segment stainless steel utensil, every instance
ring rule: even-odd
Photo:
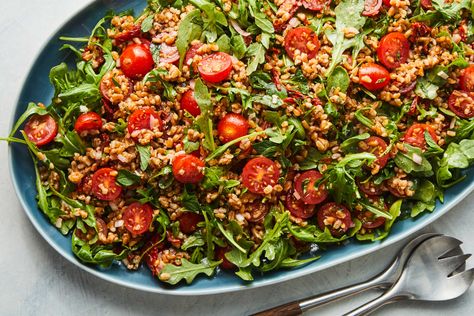
[[[461,254],[452,256],[449,250],[457,247],[462,243],[460,241],[451,237],[442,236],[438,236],[429,239],[420,244],[413,252],[408,261],[398,281],[386,292],[381,296],[366,304],[344,315],[351,316],[366,315],[386,304],[399,301],[406,300],[440,301],[453,299],[465,293],[472,283],[474,279],[474,268],[460,273],[458,269],[465,264],[466,259],[470,257],[470,255]]]
[[[367,281],[307,298],[288,303],[254,314],[254,316],[277,315],[299,315],[306,311],[339,299],[360,293],[370,289],[379,289],[384,290],[388,289],[398,280],[407,261],[412,252],[423,242],[440,234],[428,233],[419,236],[409,242],[398,254],[389,267],[379,274]],[[462,242],[456,243],[450,250],[459,245]]]

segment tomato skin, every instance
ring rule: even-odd
[[[56,136],[58,132],[58,125],[51,115],[45,114],[46,115],[33,114],[29,119],[24,128],[24,130],[29,140],[34,143],[38,147],[46,145],[53,141]]]
[[[470,65],[470,66],[464,69],[459,79],[460,86],[462,90],[470,92],[474,92],[474,65]]]
[[[324,8],[329,6],[332,0],[303,0],[302,3],[303,7],[306,9],[313,11],[322,11]]]
[[[384,5],[388,7],[391,6],[390,1],[392,0],[384,0],[382,1]]]
[[[158,276],[163,268],[164,264],[161,260],[162,255],[162,251],[164,247],[164,243],[158,243],[157,245],[153,246],[157,241],[153,240],[157,238],[153,238],[152,241],[147,243],[147,245],[146,249],[151,249],[146,253],[145,258],[145,260],[147,265],[151,271],[154,276]],[[148,248],[151,247],[153,248]]]
[[[201,43],[197,43],[199,44],[195,44],[191,45],[187,52],[186,52],[184,60],[184,64],[187,65],[195,70],[195,65],[191,65],[194,57],[197,53],[199,49],[202,45]]]
[[[448,99],[448,103],[449,109],[455,113],[458,116],[462,118],[470,118],[474,117],[474,92],[467,92],[458,90],[454,90]]]
[[[425,131],[428,131],[432,139],[437,143],[438,138],[434,130],[430,125],[426,124],[417,123],[410,126],[403,137],[403,141],[409,144],[420,148],[425,150],[426,144],[425,135]]]
[[[194,91],[192,90],[188,90],[182,95],[180,103],[181,105],[181,109],[186,111],[190,113],[193,117],[196,117],[201,114],[201,111],[197,102],[194,97]]]
[[[120,67],[124,74],[128,77],[132,79],[139,79],[143,77],[150,71],[154,68],[154,61],[148,45],[144,43],[140,44],[133,43],[135,44],[131,44],[125,48],[120,57]]]
[[[163,126],[162,121],[158,113],[154,110],[150,108],[140,109],[136,110],[130,115],[128,119],[128,123],[127,127],[130,134],[131,134],[135,131],[144,130],[142,129],[150,130],[154,130],[156,129],[161,130]]]
[[[217,127],[218,131],[219,138],[224,144],[238,138],[244,136],[248,134],[249,124],[248,122],[242,115],[234,113],[229,113],[224,116],[219,122]]]
[[[125,42],[131,40],[136,37],[140,37],[141,33],[141,25],[134,25],[131,29],[124,31],[121,32],[115,35],[114,38],[116,41],[120,43]]]
[[[322,202],[327,198],[328,194],[324,184],[320,184],[317,188],[314,187],[315,183],[322,178],[322,174],[318,171],[314,170],[310,170],[298,175],[295,179],[295,183],[294,188],[297,194],[301,197],[302,201],[306,204],[318,204]],[[303,187],[307,181],[306,188]]]
[[[94,112],[89,112],[79,115],[79,116],[76,121],[74,127],[75,130],[79,133],[86,131],[95,130],[100,130],[102,127],[102,120],[99,114],[98,114]]]
[[[185,234],[192,234],[197,229],[197,225],[198,223],[203,221],[204,219],[202,215],[192,212],[184,212],[179,218],[179,225],[180,231],[184,233]]]
[[[373,161],[378,165],[380,169],[384,168],[388,161],[389,157],[388,153],[382,156],[383,152],[387,149],[387,145],[385,141],[381,138],[377,136],[372,136],[364,140],[359,143],[359,148],[362,151],[371,153],[375,155],[377,160]]]
[[[376,185],[371,181],[367,181],[363,182],[358,182],[358,187],[360,191],[369,196],[377,196],[382,195],[384,191],[384,187],[383,184]]]
[[[377,64],[373,63],[366,63],[360,66],[358,75],[359,75],[360,82],[367,90],[374,91],[379,90],[386,86],[390,83],[390,74],[387,69]]]
[[[94,173],[92,177],[92,192],[98,199],[106,201],[112,201],[118,198],[122,191],[122,187],[116,183],[116,177],[117,171],[111,168],[101,168]],[[108,190],[105,192],[102,190],[104,189]]]
[[[204,176],[203,171],[205,164],[202,160],[190,154],[185,154],[177,156],[173,161],[172,168],[173,174],[176,180],[181,183],[187,183],[194,184],[200,182]]]
[[[371,212],[367,210],[363,210],[357,214],[357,218],[362,222],[362,227],[366,229],[373,229],[378,228],[383,225],[385,224],[386,219],[383,217],[375,217],[375,215]]]
[[[350,228],[354,226],[349,210],[344,206],[340,204],[334,202],[330,202],[323,205],[319,210],[317,214],[317,220],[319,228],[323,231],[327,226],[332,236],[336,237],[340,237],[346,233]]]
[[[213,83],[218,83],[227,79],[231,73],[233,64],[231,56],[225,53],[221,52],[217,52],[202,59],[198,65],[198,70],[200,74],[201,78],[208,82]]]
[[[379,45],[377,49],[377,55],[381,63],[386,67],[390,69],[393,69],[398,67],[402,64],[406,62],[409,56],[410,45],[405,35],[399,32],[392,32],[387,34],[380,40]]]
[[[265,188],[268,186],[273,186],[277,184],[280,175],[280,171],[276,163],[269,159],[265,157],[258,157],[252,159],[247,162],[243,169],[242,174],[242,183],[250,192],[258,194],[265,194]]]
[[[178,50],[176,46],[170,46],[163,42],[160,46],[160,62],[169,63],[169,64],[173,64],[179,61],[180,56]]]
[[[314,58],[319,50],[320,44],[317,34],[309,27],[297,27],[288,31],[285,37],[284,44],[285,49],[289,57],[294,61],[295,55],[295,51],[298,50],[302,53],[307,54],[308,59]],[[312,43],[310,47],[308,47],[308,43]]]
[[[432,30],[432,28],[421,22],[416,22],[411,24],[412,33],[409,37],[408,40],[412,42],[416,42],[419,37],[424,37],[429,36]]]
[[[229,247],[216,247],[215,252],[216,260],[222,260],[220,267],[225,270],[235,270],[237,267],[226,258],[225,255],[227,252],[231,251],[231,248]]]
[[[286,197],[286,203],[285,203],[287,208],[290,212],[292,216],[299,218],[306,219],[310,218],[314,216],[316,212],[316,209],[314,204],[305,204],[302,199],[298,199],[295,197],[293,192],[289,192]]]
[[[148,204],[142,204],[138,202],[134,202],[127,207],[122,216],[124,223],[125,228],[134,235],[140,235],[144,233],[149,230],[151,224],[153,219],[153,211],[152,207]]]
[[[432,0],[421,0],[420,3],[422,7],[426,10],[430,10],[433,9]]]
[[[250,222],[254,223],[258,223],[262,222],[265,217],[268,213],[269,212],[269,208],[267,204],[266,204],[261,201],[256,201],[258,202],[253,202],[252,204],[246,205],[246,211],[252,216],[247,220]]]
[[[364,3],[364,10],[362,13],[363,16],[376,16],[380,11],[381,5],[382,7],[382,0],[365,0]]]

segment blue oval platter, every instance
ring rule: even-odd
[[[474,189],[474,173],[472,169],[468,170],[464,181],[446,191],[444,204],[438,204],[434,212],[425,214],[416,218],[397,222],[393,227],[390,235],[382,242],[366,243],[351,241],[342,247],[333,248],[322,253],[321,259],[300,268],[275,272],[257,276],[253,282],[245,283],[232,274],[220,272],[212,278],[200,277],[192,285],[167,286],[155,279],[147,268],[143,267],[133,272],[129,271],[119,262],[106,269],[82,264],[72,253],[70,236],[63,236],[48,220],[37,207],[34,168],[26,146],[11,144],[9,154],[11,176],[19,199],[29,218],[38,231],[51,246],[69,261],[94,275],[111,282],[144,291],[177,295],[204,295],[249,289],[285,281],[322,270],[352,259],[366,255],[398,241],[421,229],[447,212]],[[96,23],[110,10],[117,12],[133,9],[138,14],[146,5],[146,0],[99,0],[86,7],[67,22],[47,42],[34,63],[24,84],[14,112],[13,122],[15,122],[24,111],[30,101],[49,104],[54,91],[48,79],[49,69],[63,61],[74,61],[74,56],[68,52],[58,50],[65,43],[59,40],[59,36],[85,36],[89,34]]]

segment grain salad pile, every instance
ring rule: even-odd
[[[443,202],[443,190],[465,179],[464,171],[474,160],[474,49],[473,7],[470,0],[236,0],[149,0],[146,9],[135,17],[129,12],[108,14],[84,38],[62,37],[64,52],[77,62],[52,67],[49,78],[56,91],[50,104],[30,103],[6,140],[27,145],[35,164],[38,207],[59,231],[71,239],[73,252],[83,263],[107,266],[120,263],[133,271],[146,264],[155,278],[170,284],[191,283],[200,273],[210,276],[221,270],[251,282],[255,275],[272,270],[294,268],[317,260],[327,247],[342,246],[350,239],[360,243],[385,239],[395,222],[433,211],[437,201]]]

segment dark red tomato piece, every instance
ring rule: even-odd
[[[391,7],[390,1],[392,0],[384,0],[382,1],[384,5],[389,7],[390,5]]]
[[[135,25],[130,28],[131,29],[124,30],[116,34],[115,33],[114,39],[119,42],[121,43],[124,42],[131,40],[136,37],[140,37],[141,33],[141,25]]]
[[[163,268],[165,264],[161,259],[162,255],[162,251],[164,247],[164,243],[160,243],[154,246],[150,245],[152,248],[148,250],[145,256],[145,260],[149,268],[154,276],[158,276]],[[149,248],[148,246],[147,249]]]
[[[172,64],[178,62],[180,57],[178,50],[176,46],[170,46],[163,42],[160,46],[160,62],[162,62]]]
[[[433,9],[432,0],[421,0],[420,3],[422,7],[426,10],[430,10]]]
[[[197,225],[198,223],[203,221],[204,219],[202,215],[192,212],[184,212],[179,218],[179,225],[180,231],[184,233],[185,234],[191,234],[197,229]]]
[[[42,146],[50,143],[56,137],[58,130],[58,125],[54,119],[49,115],[41,115],[35,114],[29,119],[24,128],[24,130],[29,140],[38,146]]]
[[[371,181],[365,181],[363,182],[358,182],[358,188],[365,194],[369,196],[377,196],[383,194],[384,190],[384,186],[381,184],[377,185],[375,184]]]
[[[192,90],[188,90],[182,95],[180,103],[181,105],[181,109],[186,111],[190,113],[192,116],[197,117],[201,112],[199,106],[194,97],[194,91]]]
[[[134,202],[127,207],[122,216],[124,223],[125,228],[134,235],[140,235],[144,233],[149,230],[151,224],[153,219],[153,211],[152,207],[148,204],[142,204],[138,202]]]
[[[437,142],[438,138],[434,130],[430,125],[426,124],[421,124],[417,123],[408,128],[408,129],[403,137],[403,141],[413,146],[420,147],[418,148],[424,149],[426,145],[425,132],[427,131],[433,140]]]
[[[367,16],[376,16],[380,11],[380,9],[382,5],[382,0],[365,0],[364,5],[364,10],[362,13],[362,15]]]
[[[199,44],[195,44],[191,45],[185,55],[184,62],[185,65],[191,66],[192,61],[197,52],[202,45],[201,43],[197,43]]]
[[[122,191],[122,187],[116,183],[117,171],[111,168],[101,168],[94,173],[92,177],[92,192],[98,199],[107,201],[111,201],[117,199],[120,195]]]
[[[232,69],[232,60],[231,56],[225,53],[221,52],[217,52],[202,59],[198,65],[198,70],[203,80],[213,83],[218,83],[228,78],[230,73]]]
[[[140,44],[133,43],[135,44],[131,44],[125,48],[120,57],[120,67],[124,74],[128,77],[134,79],[139,79],[145,76],[148,72],[152,70],[154,66],[154,61],[148,45],[144,43]]]
[[[460,85],[461,89],[462,90],[470,92],[474,92],[474,65],[470,65],[470,66],[466,68],[463,70],[459,80]]]
[[[367,229],[374,229],[379,227],[385,224],[386,219],[385,218],[380,216],[376,216],[375,214],[368,210],[362,209],[364,210],[360,211],[357,215],[357,217],[362,223],[362,227],[366,228]],[[386,211],[387,213],[388,207],[386,204],[381,201],[380,197],[373,198],[373,197],[370,199],[372,204],[373,204],[377,207]]]
[[[390,193],[396,197],[403,198],[404,198],[408,197],[407,190],[412,190],[413,192],[414,188],[412,187],[406,188],[405,186],[401,185],[398,182],[392,181],[396,178],[392,178],[385,181],[386,185],[387,188]]]
[[[302,201],[306,204],[318,204],[322,202],[327,198],[328,194],[324,184],[320,184],[317,188],[314,184],[322,178],[322,174],[315,170],[310,170],[301,174],[295,178],[295,184],[294,186],[296,193]]]
[[[253,202],[252,204],[246,205],[245,209],[251,216],[248,220],[249,222],[258,223],[262,222],[264,218],[268,213],[269,212],[269,208],[267,204],[263,203],[262,204],[262,200],[257,202]]]
[[[387,148],[387,143],[381,138],[376,136],[372,136],[358,143],[360,151],[371,153],[373,154],[378,158],[374,161],[381,170],[387,164],[389,157],[389,153],[383,154]]]
[[[220,265],[221,268],[227,270],[235,270],[237,267],[226,258],[225,255],[227,252],[231,251],[231,248],[229,247],[216,247],[215,252],[216,260],[222,260],[221,264]]]
[[[317,214],[317,220],[319,228],[323,231],[327,226],[332,236],[336,237],[340,237],[346,233],[350,228],[354,226],[349,210],[344,206],[334,202],[330,202],[323,205],[319,210]]]
[[[173,175],[178,182],[185,183],[197,183],[201,181],[204,176],[203,172],[205,164],[202,160],[190,154],[185,154],[177,156],[173,161],[172,166]]]
[[[247,163],[244,167],[242,173],[242,183],[250,192],[258,194],[265,194],[265,190],[268,186],[272,187],[277,184],[280,175],[280,171],[276,163],[269,159],[265,157],[258,157],[250,160]]]
[[[104,236],[102,237],[107,238],[108,233],[108,229],[107,225],[104,220],[99,217],[96,217],[96,223],[98,234]]]
[[[133,90],[133,83],[131,79],[124,75],[122,71],[116,70],[108,73],[104,75],[100,82],[99,88],[102,96],[104,100],[110,104],[117,104],[122,101],[130,95]]]
[[[292,59],[294,59],[296,50],[307,55],[308,59],[314,58],[319,50],[320,44],[317,34],[309,27],[298,27],[292,29],[288,31],[285,37],[284,44],[285,49],[288,55]]]
[[[474,92],[469,92],[457,90],[454,90],[451,94],[448,100],[448,105],[451,111],[460,117],[465,118],[470,118],[474,117]]]
[[[98,114],[94,112],[89,112],[79,115],[79,116],[76,121],[74,127],[75,130],[79,133],[86,131],[96,130],[100,130],[102,127],[102,120],[99,114]]]
[[[88,175],[84,176],[80,182],[77,186],[77,192],[80,193],[88,195],[92,194],[92,177],[89,173]]]
[[[381,89],[390,83],[390,73],[384,67],[374,63],[366,63],[361,65],[358,72],[360,83],[366,88],[371,91],[375,91]]]
[[[238,138],[244,136],[248,134],[249,124],[247,120],[242,115],[234,113],[229,113],[224,116],[219,122],[217,127],[218,131],[219,138],[224,144]]]
[[[329,6],[332,0],[303,0],[302,3],[303,7],[306,9],[313,11],[322,11],[324,8]]]
[[[154,110],[150,108],[140,109],[136,110],[129,116],[128,123],[128,130],[131,135],[134,131],[145,130],[157,130],[155,129],[161,130],[163,125],[162,121],[159,114]]]
[[[413,22],[411,26],[412,34],[408,37],[409,41],[414,42],[420,37],[424,37],[429,36],[432,30],[431,27],[430,27],[425,24],[421,22]]]
[[[314,204],[305,204],[302,199],[298,199],[293,195],[295,194],[291,192],[287,194],[286,201],[286,206],[287,208],[294,217],[305,219],[312,217],[316,213],[316,209]]]
[[[399,32],[393,32],[387,34],[380,40],[379,45],[377,49],[377,55],[381,63],[386,67],[390,69],[396,68],[407,61],[409,55],[410,47],[409,43],[405,35]]]

